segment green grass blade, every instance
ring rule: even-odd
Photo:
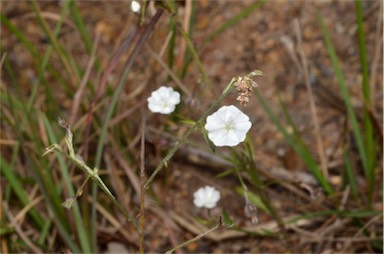
[[[268,0],[260,0],[256,2],[245,8],[240,12],[233,17],[229,19],[225,22],[218,28],[215,30],[209,35],[203,41],[199,47],[199,49],[203,48],[205,45],[214,39],[220,34],[229,28],[236,25],[240,21],[248,16],[253,12],[264,5],[267,1]],[[182,72],[183,77],[187,72],[190,63],[193,58],[188,55],[188,59],[186,56]],[[193,53],[192,51],[192,56],[194,57]]]
[[[24,185],[21,181],[16,175],[13,168],[11,168],[9,164],[6,161],[0,153],[0,167],[1,173],[5,178],[12,188],[12,189],[16,194],[19,199],[24,206],[27,206],[30,202],[27,195],[24,190]],[[44,225],[44,221],[34,208],[33,208],[29,210],[28,214],[32,217],[34,222],[35,222],[39,229],[42,229]]]
[[[64,50],[60,45],[56,38],[51,31],[48,25],[41,15],[41,11],[39,5],[35,2],[37,1],[33,0],[30,3],[34,12],[35,12],[36,16],[41,28],[42,28],[46,35],[49,39],[52,46],[64,68],[68,76],[69,80],[71,80],[73,86],[77,85],[79,81],[79,76],[77,72],[75,66],[70,65],[70,61],[68,58],[69,55],[64,53]],[[61,16],[65,16],[68,14],[69,10],[68,6],[68,2],[65,3],[66,8],[62,9],[66,12]]]
[[[267,104],[264,99],[259,93],[257,89],[253,89],[255,95],[256,95],[264,110],[276,126],[281,133],[283,134],[284,138],[288,143],[295,151],[305,162],[312,173],[318,181],[324,190],[328,194],[332,194],[334,191],[332,187],[322,173],[320,169],[310,153],[307,148],[303,148],[303,146],[295,140],[294,136],[290,135],[286,129],[280,121]]]
[[[174,56],[175,51],[176,35],[176,21],[174,16],[171,16],[170,19],[169,23],[169,27],[171,34],[171,36],[168,47],[168,65],[171,71],[174,65],[175,55]],[[170,1],[169,4],[170,5],[174,6],[175,5],[174,1]]]
[[[368,181],[370,195],[371,199],[374,190],[375,174],[374,172],[377,161],[376,163],[377,152],[374,139],[374,132],[372,120],[369,113],[372,103],[371,101],[372,99],[370,95],[369,72],[368,64],[366,47],[365,42],[365,36],[363,20],[363,9],[361,0],[355,1],[357,24],[357,29],[359,48],[361,66],[362,78],[363,76],[362,85],[362,89],[364,97],[364,105],[365,107],[363,119],[364,119],[365,141],[368,169],[367,181]]]
[[[32,55],[33,56],[37,58],[41,58],[40,57],[38,52],[30,41],[24,36],[22,32],[15,27],[4,15],[1,11],[0,13],[0,17],[1,23],[5,25],[5,27],[9,29],[12,34],[16,36],[28,50]]]
[[[50,233],[50,231],[49,231],[52,225],[52,221],[50,220],[46,220],[42,229],[40,232],[40,235],[38,240],[37,241],[38,244],[42,246],[46,242],[48,237],[49,237]]]
[[[10,31],[26,48],[33,57],[34,60],[35,58],[35,63],[39,63],[43,61],[42,57],[35,47],[30,42],[19,29],[18,29],[4,16],[2,12],[0,12],[0,17],[2,24],[4,24],[6,28],[10,30]],[[65,81],[57,72],[51,65],[48,65],[48,70],[52,76],[56,78],[56,79],[61,85],[66,84]]]
[[[69,4],[70,13],[72,16],[74,22],[78,31],[80,34],[84,45],[88,54],[90,55],[92,51],[92,41],[86,28],[83,21],[78,8],[75,1],[71,0],[67,1]]]
[[[196,63],[200,73],[201,74],[202,82],[209,85],[210,83],[207,76],[203,65],[194,46],[190,37],[185,31],[182,26],[179,22],[177,22],[177,26],[179,31],[180,31],[183,38],[186,42],[187,46],[187,48],[191,54],[193,59]]]
[[[76,226],[77,232],[79,239],[83,252],[87,253],[91,252],[90,242],[89,242],[83,222],[78,203],[76,201],[71,209],[74,219]],[[59,162],[61,174],[63,180],[69,195],[71,196],[75,196],[75,192],[71,180],[69,173],[69,170],[66,164],[62,155],[58,154],[57,157]],[[48,133],[50,139],[50,143],[59,143],[55,135],[52,126],[44,114],[44,123]],[[65,209],[61,205],[58,209]]]
[[[370,90],[369,81],[369,73],[367,55],[365,43],[365,37],[363,19],[363,12],[362,1],[360,0],[356,0],[355,3],[357,22],[357,30],[359,49],[361,66],[361,70],[363,79],[363,93],[365,102],[367,107],[371,106]]]
[[[331,60],[332,64],[338,83],[347,111],[347,116],[351,123],[353,132],[357,145],[359,153],[362,163],[365,175],[369,180],[371,174],[368,163],[367,155],[367,151],[364,145],[360,128],[358,123],[356,114],[352,106],[351,99],[349,93],[340,64],[332,43],[328,29],[325,24],[323,18],[319,12],[318,17],[320,24],[323,37],[328,54]],[[374,186],[370,186],[371,189]],[[372,192],[370,190],[369,194]]]
[[[286,106],[282,100],[280,95],[278,95],[278,96],[280,107],[285,117],[285,118],[292,129],[293,131],[293,137],[298,146],[305,151],[305,154],[307,154],[311,156],[312,157],[307,159],[313,159],[309,150],[302,139],[299,131],[290,115],[288,111],[288,107]]]
[[[358,196],[357,186],[356,179],[355,174],[354,174],[350,158],[348,157],[350,156],[347,150],[344,150],[343,153],[343,157],[345,168],[344,168],[346,176],[347,176],[348,182],[352,192],[352,194],[356,199]]]
[[[347,218],[364,218],[376,216],[382,213],[380,211],[368,210],[360,210],[350,211],[330,210],[322,210],[324,211],[313,212],[307,213],[299,216],[291,220],[289,223],[295,222],[302,219],[307,219],[325,216],[332,216],[334,215]]]
[[[253,12],[267,3],[267,0],[260,0],[255,2],[249,6],[245,8],[240,12],[233,17],[229,19],[225,22],[218,28],[214,31],[203,41],[202,46],[202,47],[206,45],[206,43],[210,42],[220,34],[229,28],[235,25],[240,21],[248,16]]]

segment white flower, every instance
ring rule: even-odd
[[[205,186],[197,190],[194,194],[194,205],[199,208],[201,207],[205,207],[210,209],[215,207],[220,198],[220,192],[218,191],[213,187],[209,186]]]
[[[134,0],[131,2],[131,8],[132,12],[137,13],[139,13],[141,7],[139,2]]]
[[[244,141],[248,132],[252,125],[250,121],[249,122],[249,117],[236,107],[232,105],[228,106],[224,106],[211,115],[207,117],[205,128],[208,132],[208,136],[211,141],[217,146],[235,146]]]
[[[147,98],[148,103],[148,107],[151,111],[155,113],[168,114],[172,113],[175,109],[176,105],[180,103],[180,94],[176,91],[175,91],[170,87],[165,87],[163,86],[158,89],[157,90],[152,92],[151,97]]]

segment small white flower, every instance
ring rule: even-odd
[[[174,91],[172,87],[165,87],[163,86],[158,89],[157,90],[152,92],[151,96],[147,99],[148,103],[148,107],[151,111],[155,113],[168,114],[172,113],[175,109],[176,105],[180,103],[180,94],[176,91]]]
[[[220,198],[220,192],[218,191],[213,187],[209,186],[205,186],[197,190],[194,194],[194,205],[199,208],[204,207],[210,209],[215,207]]]
[[[141,7],[139,2],[134,0],[131,2],[131,8],[132,12],[137,13],[139,13]]]
[[[236,107],[232,105],[228,106],[224,106],[211,115],[207,117],[205,128],[208,132],[208,136],[211,141],[217,146],[235,146],[244,141],[248,132],[252,125],[250,121],[249,122],[249,117]]]

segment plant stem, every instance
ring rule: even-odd
[[[195,128],[201,124],[206,118],[211,111],[218,106],[225,97],[231,92],[233,88],[233,84],[235,83],[237,79],[233,78],[217,101],[216,100],[208,110],[204,113],[200,119],[196,121],[194,125],[192,125],[188,131],[183,137],[183,138],[176,143],[176,144],[168,153],[160,163],[146,182],[144,186],[145,189],[147,189],[152,181],[153,181],[155,177],[160,171],[163,167],[168,165],[168,161],[172,158],[175,153],[179,148],[182,144],[184,144]]]
[[[140,207],[139,228],[139,252],[140,254],[144,254],[144,238],[145,216],[145,190],[144,186],[145,182],[145,120],[143,120],[142,134],[141,139],[140,163]]]
[[[174,252],[176,250],[187,245],[196,241],[200,239],[206,235],[216,230],[222,226],[221,222],[219,222],[216,226],[198,235],[192,239],[188,240],[189,241],[184,242],[181,244],[166,252],[166,254],[170,254]]]

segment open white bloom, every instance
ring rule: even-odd
[[[252,125],[250,121],[249,122],[249,117],[236,107],[232,105],[228,106],[223,106],[213,114],[207,117],[205,128],[208,132],[208,136],[211,141],[217,146],[235,146],[244,141],[248,132]]]
[[[202,207],[208,208],[210,209],[215,207],[220,198],[220,192],[218,191],[213,187],[209,186],[205,186],[197,190],[194,194],[194,205],[199,208]]]
[[[157,90],[152,92],[151,96],[147,99],[148,103],[148,107],[151,111],[155,113],[168,114],[172,113],[175,109],[176,105],[180,103],[180,94],[176,91],[174,91],[172,87],[165,87],[163,86],[158,89]]]
[[[136,13],[139,13],[141,7],[139,2],[134,0],[131,2],[131,10]]]

